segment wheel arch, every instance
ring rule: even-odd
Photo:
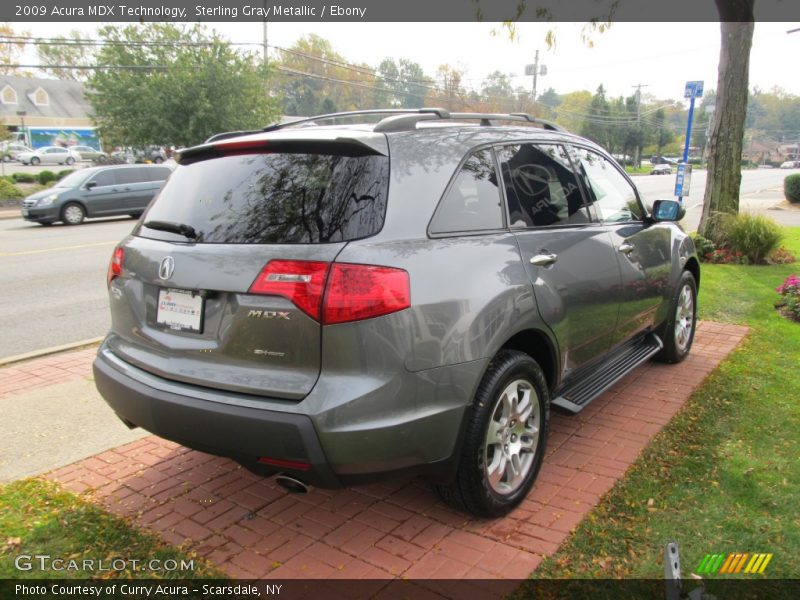
[[[544,374],[548,387],[552,392],[558,384],[558,355],[554,343],[546,333],[537,329],[526,329],[517,333],[507,340],[498,350],[508,349],[526,353],[538,363]]]
[[[699,293],[700,285],[700,267],[697,258],[692,257],[687,260],[684,269],[692,273],[695,279],[696,287]]]

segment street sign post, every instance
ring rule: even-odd
[[[688,164],[688,159],[691,136],[691,130],[693,121],[695,104],[695,99],[703,96],[704,81],[687,81],[685,89],[684,97],[690,99],[690,105],[688,117],[686,136],[682,164],[679,164],[676,177],[676,183],[675,194],[682,203],[683,196],[689,195],[689,180],[684,177],[690,177],[691,172],[691,168]],[[681,166],[689,168],[681,171]]]
[[[690,187],[692,168],[692,164],[682,163],[677,165],[676,181],[674,195],[679,198],[690,195]]]

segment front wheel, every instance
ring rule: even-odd
[[[683,271],[671,303],[669,316],[661,332],[665,347],[654,357],[660,361],[670,363],[678,363],[685,359],[691,348],[695,334],[697,318],[697,288],[696,281],[692,273],[688,271]]]
[[[82,223],[85,218],[85,211],[81,205],[75,202],[67,203],[62,210],[62,221],[68,225],[78,225]]]
[[[32,166],[36,166],[40,164],[41,160],[37,157],[33,157],[32,159],[31,157],[30,163]]]
[[[480,517],[496,517],[504,515],[521,503],[532,487],[541,465],[545,448],[549,419],[549,393],[541,367],[529,356],[521,352],[502,349],[493,359],[479,386],[471,411],[455,480],[449,485],[437,486],[437,490],[444,501],[458,509]]]

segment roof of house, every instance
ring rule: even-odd
[[[81,82],[5,75],[0,75],[0,93],[9,85],[17,92],[17,104],[6,104],[0,101],[0,118],[7,116],[16,116],[18,111],[26,111],[26,116],[37,117],[62,118],[88,118],[93,111],[84,94],[84,86]],[[43,89],[48,94],[48,103],[44,105],[37,105],[34,101],[34,95],[39,88]]]

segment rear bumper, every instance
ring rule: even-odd
[[[318,487],[333,488],[391,478],[400,475],[423,475],[439,483],[450,480],[456,470],[466,404],[485,366],[484,360],[413,373],[401,370],[382,378],[329,373],[321,378],[310,394],[300,403],[237,394],[168,380],[132,365],[117,356],[104,343],[94,363],[95,384],[105,400],[124,421],[191,448],[234,459],[258,473],[266,466],[256,461],[260,457],[308,463],[309,469],[274,468]]]
[[[329,466],[321,447],[311,419],[304,415],[265,410],[210,401],[163,391],[143,384],[114,366],[102,347],[93,365],[96,384],[102,396],[120,418],[164,438],[195,449],[218,455],[230,457],[255,470],[259,470],[258,456],[309,464],[309,469],[280,468],[279,470],[290,474],[312,485],[325,488],[336,488],[342,485]]]

